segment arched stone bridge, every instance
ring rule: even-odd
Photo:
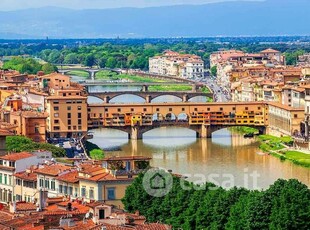
[[[203,103],[181,102],[179,103],[154,103],[132,104],[90,104],[88,107],[88,129],[99,128],[99,127],[117,129],[126,132],[130,139],[142,139],[143,133],[155,128],[168,126],[183,127],[191,129],[195,131],[198,137],[205,138],[211,138],[213,132],[223,128],[238,126],[243,126],[252,127],[258,129],[261,133],[265,133],[268,123],[268,104],[264,102],[240,102],[218,103]]]
[[[139,97],[145,100],[146,103],[151,103],[152,100],[160,96],[164,96],[169,95],[174,96],[179,98],[184,102],[188,102],[189,100],[190,99],[198,96],[202,96],[213,99],[213,94],[211,93],[195,92],[181,92],[177,91],[171,92],[168,91],[166,92],[138,91],[114,91],[112,92],[101,92],[95,93],[97,92],[92,92],[88,93],[88,96],[92,96],[98,98],[102,100],[106,103],[109,103],[111,99],[112,99],[118,96],[125,95],[134,95]]]
[[[94,80],[96,75],[99,71],[109,71],[119,73],[121,73],[121,70],[117,69],[103,68],[97,68],[79,67],[72,67],[68,68],[60,69],[57,71],[62,74],[67,74],[72,71],[80,71],[87,72],[89,75],[89,79],[90,79]]]
[[[211,125],[213,126],[207,125],[191,125],[186,121],[180,121],[174,120],[176,121],[170,121],[154,122],[153,121],[152,126],[123,126],[119,127],[113,126],[104,126],[104,128],[107,128],[119,130],[124,132],[128,134],[128,139],[143,139],[143,134],[151,130],[162,127],[179,127],[186,128],[192,130],[196,132],[196,137],[199,138],[210,138],[212,137],[212,133],[222,129],[224,128],[228,128],[237,125]],[[265,126],[246,125],[248,127],[254,128],[258,130],[260,134],[265,134],[266,130]]]

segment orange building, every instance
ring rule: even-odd
[[[59,90],[55,92],[55,95],[46,98],[46,111],[49,115],[47,122],[47,132],[49,137],[54,138],[63,138],[80,137],[86,134],[88,129],[87,124],[87,96],[82,96],[82,92],[79,90],[69,89],[67,90]]]
[[[38,142],[45,142],[46,140],[46,120],[48,116],[48,114],[46,113],[42,113],[34,111],[18,111],[14,112],[10,112],[10,123],[16,125],[15,132],[17,135],[21,135],[26,136],[32,139],[33,141]]]

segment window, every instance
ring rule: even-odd
[[[86,188],[84,185],[81,189],[81,196],[84,197],[86,196]]]
[[[49,190],[49,179],[46,179],[45,182],[45,188],[48,188]]]
[[[10,174],[9,176],[8,179],[9,177],[8,184],[11,185],[12,185],[12,176]]]
[[[0,173],[0,184],[2,184],[2,173]]]
[[[82,114],[80,113],[78,113],[78,118],[81,118],[82,116]]]
[[[59,120],[57,119],[55,119],[54,122],[55,124],[59,124]]]
[[[71,113],[67,113],[67,118],[70,119],[71,119]]]
[[[68,194],[68,187],[67,186],[63,186],[64,194]]]
[[[71,125],[71,120],[69,118],[67,121],[68,125]]]
[[[223,111],[223,109],[224,108],[220,107],[220,111]]]
[[[118,108],[118,112],[121,112],[121,108]]]
[[[58,113],[54,113],[54,117],[59,117],[59,114]]]
[[[115,200],[115,188],[108,188],[107,191],[107,199],[110,200]]]
[[[294,118],[298,118],[298,115],[296,114],[294,114]]]
[[[20,179],[16,179],[16,183],[17,185],[21,185],[21,180]]]
[[[134,108],[131,108],[131,112],[134,112]]]
[[[55,179],[51,180],[51,188],[54,192],[55,190],[55,180],[53,180]]]
[[[71,110],[71,106],[67,106],[67,110]]]
[[[248,110],[248,107],[245,107],[245,110]]]
[[[58,106],[54,106],[54,111],[59,111],[59,107]]]
[[[44,183],[42,178],[40,178],[39,183],[39,187],[43,187]]]
[[[89,197],[90,199],[94,199],[94,188],[90,188],[89,193]]]
[[[78,119],[78,125],[81,125],[82,124],[82,120],[80,119]]]
[[[54,126],[53,129],[56,130],[60,130],[60,127],[58,126]]]
[[[172,110],[172,108],[169,108],[170,113]]]
[[[73,195],[73,187],[69,187],[69,195]]]
[[[59,193],[63,193],[63,185],[59,185]]]
[[[143,108],[143,111],[146,112],[148,110],[145,108]]]
[[[76,107],[79,109],[77,110],[81,110],[81,106]]]
[[[158,108],[156,108],[156,111],[159,112],[161,110]]]
[[[37,134],[39,134],[39,126],[40,125],[36,124],[34,129],[34,133]]]
[[[108,112],[108,108],[105,108],[105,112]]]
[[[54,101],[53,104],[59,104],[59,101]]]
[[[196,108],[194,108],[194,111],[198,111],[198,109]]]

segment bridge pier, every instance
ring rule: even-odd
[[[142,88],[142,92],[148,92],[148,85],[143,85]]]
[[[143,135],[143,134],[140,128],[138,127],[131,127],[130,133],[128,133],[128,139],[134,140],[138,140],[142,139]]]
[[[187,94],[184,94],[182,98],[182,102],[188,102],[189,98]]]
[[[196,86],[198,85],[194,84],[192,86],[192,92],[197,92],[198,87]]]
[[[152,97],[153,96],[147,95],[145,99],[146,101],[146,103],[151,103]]]
[[[107,103],[109,103],[110,99],[110,97],[109,96],[105,96],[104,98],[104,102]]]
[[[212,131],[210,126],[205,125],[201,125],[201,126],[197,132],[196,130],[196,137],[199,138],[212,138]]]

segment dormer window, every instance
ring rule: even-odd
[[[9,167],[15,167],[15,162],[10,161],[9,163]]]

